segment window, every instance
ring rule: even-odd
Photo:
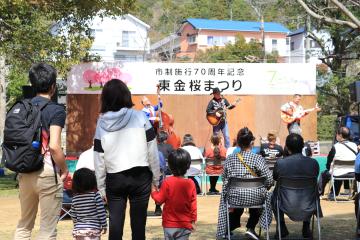
[[[289,45],[290,43],[290,38],[287,37],[286,40],[286,45]]]
[[[135,36],[136,32],[134,31],[122,31],[122,47],[134,47],[136,46],[135,41]]]
[[[189,44],[197,42],[196,41],[196,35],[191,35],[187,37],[187,40]]]
[[[95,37],[97,33],[99,33],[103,32],[103,29],[90,29],[90,36],[94,38]]]
[[[214,37],[212,36],[208,36],[207,39],[207,45],[209,46],[213,46],[214,44]]]
[[[115,60],[118,60],[126,62],[130,62],[143,61],[143,57],[140,55],[127,55],[119,54],[115,54],[114,57]]]
[[[290,49],[291,51],[295,50],[295,44],[296,43],[292,42],[290,44]]]
[[[210,46],[226,46],[224,45],[230,42],[230,41],[227,36],[208,36],[207,41],[207,45]]]
[[[310,47],[313,48],[320,48],[320,46],[316,41],[312,40],[310,40]]]
[[[95,29],[90,29],[90,35],[89,33],[90,37],[93,37],[94,39],[95,35]]]
[[[277,39],[272,39],[272,51],[277,51]]]

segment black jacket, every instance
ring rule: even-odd
[[[304,189],[296,189],[298,190],[281,188],[279,192],[278,186],[276,186],[274,191],[272,204],[275,209],[276,205],[276,198],[279,194],[279,206],[282,211],[287,214],[290,219],[294,221],[309,221],[313,213],[316,213],[316,206],[314,200],[313,202],[314,197],[318,197],[317,194],[317,187]],[[276,181],[283,177],[293,178],[300,177],[318,177],[319,171],[319,165],[317,161],[309,157],[305,157],[300,153],[294,154],[279,160],[276,163],[273,170],[273,176]]]

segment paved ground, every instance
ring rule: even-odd
[[[355,219],[352,202],[342,203],[336,203],[322,200],[321,203],[325,217],[321,221],[322,239],[354,239]],[[191,239],[215,239],[219,199],[218,195],[209,197],[198,197],[198,218],[197,231],[192,234]],[[10,196],[4,196],[0,197],[0,239],[5,240],[12,239],[20,212],[18,199],[15,194]],[[153,219],[148,219],[147,226],[147,239],[163,239],[163,236],[160,217]],[[58,225],[58,239],[63,240],[68,240],[72,239],[71,235],[72,227],[72,220],[63,220]],[[290,233],[292,239],[301,237],[301,223],[294,223],[289,220],[287,221]],[[125,231],[124,240],[131,239],[131,233],[129,223],[129,216],[127,216],[125,227]],[[235,231],[235,239],[244,239],[244,227]],[[270,236],[273,237],[275,230],[274,221],[271,230]],[[39,223],[37,220],[33,237],[36,235],[36,231],[39,227]],[[247,216],[242,218],[242,226],[246,225]],[[149,205],[149,210],[155,209],[152,200]]]

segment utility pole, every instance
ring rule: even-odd
[[[228,5],[230,14],[230,19],[232,22],[233,18],[233,11],[232,6],[233,0],[227,0]]]
[[[263,62],[266,63],[266,59],[265,44],[265,38],[264,23],[264,18],[261,14],[261,23],[260,28],[262,47],[263,58]]]
[[[307,15],[306,22],[306,32],[305,37],[306,35],[305,46],[305,62],[308,63],[309,63],[310,59],[310,40],[309,33],[311,30],[311,24],[310,15]]]

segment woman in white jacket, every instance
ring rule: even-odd
[[[95,171],[97,179],[98,189],[108,204],[109,208],[109,240],[117,240],[122,239],[127,199],[130,201],[130,212],[132,235],[132,239],[140,240],[145,239],[145,229],[148,203],[151,190],[151,184],[158,186],[160,174],[159,159],[154,129],[143,112],[132,109],[133,104],[131,98],[131,94],[127,86],[121,80],[113,79],[106,83],[102,91],[101,98],[101,113],[98,120],[94,140],[94,159]]]

